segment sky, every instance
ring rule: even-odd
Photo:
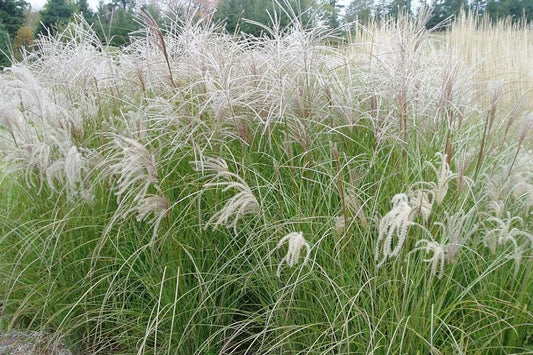
[[[48,1],[46,0],[25,0],[28,1],[31,5],[33,10],[41,10],[46,2]],[[99,0],[88,0],[89,6],[94,10],[96,10],[98,3]]]
[[[38,10],[42,9],[47,0],[26,0],[31,3],[32,7],[34,10]],[[89,5],[93,10],[97,10],[99,0],[88,0]],[[350,0],[339,0],[339,4],[347,6],[349,4]]]

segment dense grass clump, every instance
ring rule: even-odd
[[[251,354],[324,353],[488,354],[533,352],[533,223],[533,167],[530,144],[533,119],[523,95],[511,96],[513,81],[480,79],[479,66],[458,52],[452,35],[431,35],[423,25],[406,19],[378,24],[339,49],[325,46],[326,33],[319,29],[303,30],[296,21],[289,32],[271,31],[269,38],[239,40],[202,23],[173,23],[162,31],[147,19],[146,28],[124,50],[105,48],[86,24],[73,24],[55,38],[41,38],[38,50],[0,75],[1,190],[0,199],[0,316],[2,329],[19,328],[46,330],[64,339],[76,353]],[[528,29],[512,28],[511,33],[531,33]]]

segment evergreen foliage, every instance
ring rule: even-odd
[[[139,29],[140,27],[138,23],[135,19],[135,10],[132,8],[124,8],[122,5],[118,6],[117,3],[110,3],[105,5],[101,2],[97,12],[98,22],[95,29],[100,39],[109,45],[118,47],[126,45],[130,43],[130,33]]]
[[[9,55],[10,51],[10,41],[9,34],[4,24],[0,20],[0,68],[6,66],[10,65],[10,59]]]
[[[434,0],[429,3],[424,0],[420,6],[429,8],[431,12],[430,19],[425,23],[428,29],[438,28],[440,30],[448,29],[450,25],[457,17],[461,11],[472,12],[478,17],[488,16],[494,23],[503,19],[508,19],[514,23],[523,22],[528,24],[533,22],[533,0],[438,0]],[[356,23],[364,25],[369,23],[370,19],[374,19],[386,17],[392,17],[397,18],[399,13],[406,13],[413,17],[412,0],[392,0],[388,1],[362,0],[352,0],[347,8],[344,20],[351,27],[355,26],[350,23]]]
[[[76,12],[77,12],[81,13],[84,19],[90,24],[94,23],[96,20],[95,15],[92,9],[90,8],[87,0],[78,0],[76,3]]]
[[[4,24],[4,29],[8,32],[11,39],[14,39],[18,29],[24,24],[25,20],[25,16],[24,11],[27,7],[28,3],[23,0],[0,0],[0,22]]]
[[[74,5],[65,0],[48,0],[44,7],[40,12],[41,17],[39,26],[37,28],[37,33],[44,34],[50,33],[54,34],[66,26],[71,19],[76,9],[75,9]]]
[[[523,21],[527,23],[533,23],[533,0],[489,0],[486,5],[486,11],[489,15],[491,19],[495,22],[501,19],[510,18],[513,23]]]
[[[433,28],[438,26],[449,18],[453,18],[459,14],[461,10],[467,9],[467,0],[435,0],[432,6],[432,15],[428,21],[426,25],[427,28]]]
[[[368,25],[374,17],[374,9],[375,5],[374,0],[352,0],[346,9],[345,17],[345,21],[349,24],[349,27],[353,28],[353,24],[358,23],[364,26]]]
[[[343,6],[339,4],[339,1],[335,0],[328,0],[326,4],[325,5],[327,17],[327,21],[329,28],[334,29],[335,29],[339,28],[340,24],[340,13],[341,9]]]
[[[293,0],[282,2],[278,2],[270,0],[222,0],[218,5],[214,17],[215,21],[220,21],[224,22],[226,30],[230,33],[243,33],[252,35],[258,37],[266,34],[264,28],[254,23],[247,22],[248,20],[271,27],[277,22],[281,28],[287,27],[290,23],[293,16],[302,18],[302,23],[308,25],[310,20],[308,11],[310,8],[311,2],[304,0]]]

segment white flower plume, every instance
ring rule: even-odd
[[[148,151],[146,147],[136,140],[118,135],[115,135],[113,140],[115,151],[111,157],[110,161],[111,163],[110,168],[111,172],[114,176],[118,176],[117,184],[119,189],[115,192],[119,200],[130,199],[136,202],[143,199],[150,185],[158,182],[157,166],[154,156]]]
[[[422,216],[425,222],[429,222],[428,221],[432,212],[433,202],[435,198],[434,192],[421,189],[417,189],[419,190],[410,191],[408,195],[409,199],[409,204],[412,208],[411,215],[411,219],[414,219],[414,214],[418,214]]]
[[[284,236],[278,243],[276,249],[280,248],[284,243],[288,243],[288,248],[287,253],[281,260],[276,273],[277,277],[279,278],[281,274],[281,268],[285,262],[290,268],[297,264],[302,250],[305,246],[306,254],[302,266],[307,263],[310,255],[310,246],[303,236],[303,232],[293,232]]]
[[[245,215],[259,214],[261,210],[260,206],[256,198],[251,189],[244,179],[238,175],[229,171],[226,161],[220,158],[216,159],[203,157],[201,160],[192,161],[191,164],[194,164],[196,170],[212,177],[212,181],[205,184],[203,189],[222,188],[223,192],[234,189],[238,192],[226,202],[223,208],[211,216],[205,226],[206,230],[210,226],[216,228],[220,225],[224,225],[229,228],[233,227],[236,233],[237,222]]]
[[[134,208],[126,212],[127,213],[132,212],[137,214],[136,218],[137,222],[146,221],[153,226],[153,239],[157,234],[157,232],[162,221],[164,217],[169,217],[169,202],[167,198],[162,196],[154,195],[148,195],[141,199]],[[151,219],[147,220],[149,215],[153,215]]]
[[[432,275],[436,275],[438,271],[438,278],[441,279],[443,275],[444,271],[445,264],[447,257],[447,245],[433,241],[432,240],[422,239],[415,244],[415,248],[411,252],[419,250],[423,250],[427,253],[432,253],[434,254],[430,257],[422,260],[431,264],[431,271]]]
[[[409,206],[407,194],[401,193],[395,195],[392,199],[393,208],[381,219],[379,227],[379,234],[375,250],[375,261],[382,259],[378,266],[379,268],[390,257],[397,256],[399,253],[404,243],[407,236],[408,228],[412,223],[409,218],[412,208]],[[394,240],[394,249],[392,249],[393,242]]]
[[[411,189],[417,186],[422,187],[417,191],[422,191],[426,193],[426,197],[432,196],[431,203],[435,202],[439,205],[442,203],[448,191],[448,184],[450,180],[457,177],[458,175],[452,172],[447,161],[447,154],[437,153],[436,156],[440,158],[441,162],[440,167],[437,168],[434,164],[426,160],[425,164],[429,166],[434,171],[436,175],[437,182],[432,181],[428,182],[424,181],[417,181],[411,185]],[[420,200],[418,202],[423,203],[419,206],[425,205],[426,210],[425,213],[429,213],[427,209],[430,205]],[[424,211],[420,210],[420,212],[425,218]],[[409,196],[412,198],[417,198],[417,196]],[[423,196],[418,196],[418,198],[423,198]],[[469,182],[469,179],[465,180]]]
[[[494,227],[488,231],[485,237],[484,245],[490,249],[492,253],[495,253],[497,245],[503,245],[510,242],[518,248],[519,244],[518,239],[524,238],[528,240],[532,248],[533,246],[533,235],[527,232],[521,230],[512,226],[517,224],[521,226],[523,225],[523,219],[518,216],[511,216],[510,212],[507,212],[507,218],[503,219],[491,215],[487,220],[487,224],[492,224]]]
[[[458,252],[477,230],[478,226],[477,224],[471,225],[468,224],[471,218],[471,214],[465,214],[463,210],[461,210],[455,214],[449,215],[445,210],[446,222],[435,222],[434,224],[441,227],[443,239],[444,242],[442,244],[445,250],[449,263],[451,263]]]
[[[457,175],[451,172],[451,170],[447,161],[447,154],[437,153],[436,155],[441,158],[441,165],[439,170],[433,164],[429,163],[428,164],[435,172],[437,176],[437,182],[434,189],[435,197],[437,204],[441,204],[446,196],[448,189],[448,183],[451,179],[456,177]]]
[[[424,250],[426,254],[433,253],[431,257],[422,260],[431,264],[431,275],[438,275],[439,280],[443,277],[446,261],[451,264],[455,256],[462,247],[478,229],[478,225],[469,226],[468,222],[470,221],[471,215],[461,210],[454,214],[450,215],[445,211],[446,223],[438,222],[433,224],[441,227],[441,241],[438,242],[432,239],[422,239],[417,241],[414,248],[410,253],[420,250]]]
[[[118,208],[105,230],[104,234],[108,233],[113,225],[120,219],[125,219],[134,214],[138,222],[145,221],[150,214],[154,216],[147,222],[152,225],[154,238],[162,220],[169,212],[169,203],[167,198],[161,195],[158,176],[156,159],[142,143],[133,139],[119,135],[113,135],[113,140],[111,146],[111,155],[100,163],[107,171],[108,175],[117,186],[115,193],[117,197]],[[157,190],[158,194],[151,194],[149,190]]]

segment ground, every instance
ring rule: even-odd
[[[50,335],[40,332],[10,332],[5,334],[0,331],[0,355],[71,355],[72,353],[62,344],[50,344]]]

